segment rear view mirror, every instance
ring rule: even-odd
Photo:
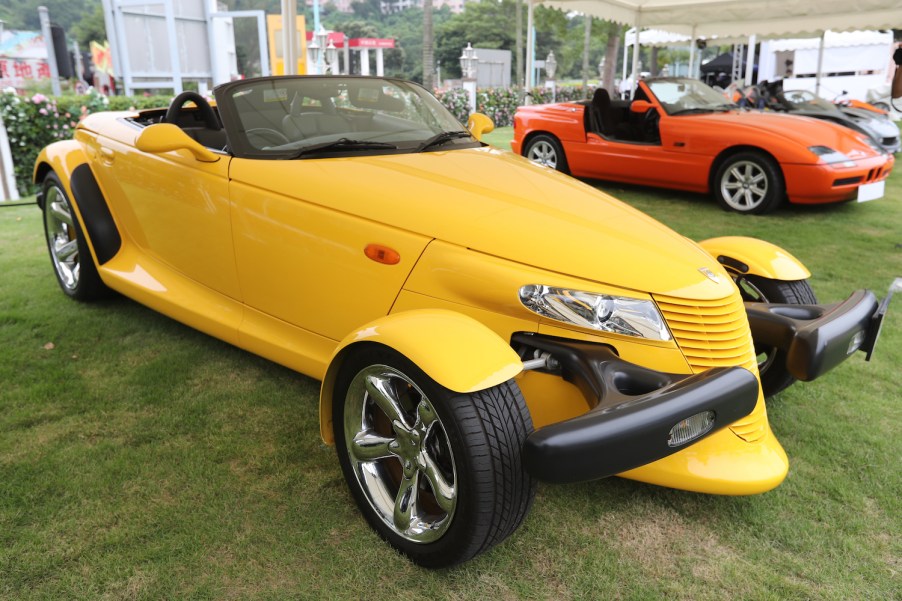
[[[169,123],[158,123],[147,127],[139,134],[135,142],[137,149],[143,152],[155,154],[180,150],[188,150],[198,160],[204,162],[215,162],[219,160],[219,156],[212,152],[190,137],[176,125]]]
[[[483,134],[488,133],[494,130],[494,123],[489,117],[481,113],[474,113],[469,116],[467,124],[467,128],[473,136],[477,138],[477,140],[481,140]]]
[[[655,108],[651,102],[644,100],[634,100],[630,105],[630,112],[635,113],[644,114],[649,110]]]

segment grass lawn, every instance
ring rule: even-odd
[[[818,381],[794,386],[768,403],[770,422],[791,460],[789,477],[777,490],[753,497],[714,497],[613,479],[568,486],[540,485],[533,509],[522,528],[501,546],[459,568],[432,572],[415,567],[380,541],[359,515],[345,487],[334,451],[318,440],[318,383],[217,341],[122,298],[89,305],[70,301],[58,290],[46,252],[40,213],[35,206],[0,207],[0,513],[0,599],[631,599],[900,599],[902,548],[900,364],[902,360],[902,297],[890,313],[876,356],[868,364],[861,353]],[[812,284],[821,301],[839,301],[855,288],[870,287],[882,297],[893,277],[902,276],[902,169],[896,169],[883,199],[861,205],[782,209],[772,216],[750,217],[723,212],[706,196],[591,182],[694,239],[727,234],[758,236],[780,244],[805,262],[813,274]],[[490,141],[507,149],[508,127],[490,135]]]

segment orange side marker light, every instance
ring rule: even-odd
[[[401,258],[399,253],[390,247],[378,244],[368,244],[364,250],[365,255],[370,259],[376,262],[388,265],[394,265],[400,262]]]

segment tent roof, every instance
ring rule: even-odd
[[[825,30],[843,31],[869,29],[889,29],[902,23],[902,3],[898,0],[534,0],[543,5],[582,13],[617,22],[707,38],[714,36],[747,36],[751,35],[797,37],[816,35]]]

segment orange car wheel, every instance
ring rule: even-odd
[[[714,179],[713,192],[718,202],[725,210],[751,214],[763,214],[775,210],[782,202],[785,196],[785,186],[779,166],[768,156],[759,152],[750,151],[735,154],[725,159],[717,171]]]
[[[565,173],[569,173],[566,157],[563,148],[557,139],[550,135],[540,134],[530,139],[527,143],[524,149],[524,156],[535,162],[552,168]]]

